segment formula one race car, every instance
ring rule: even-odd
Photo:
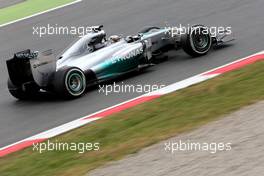
[[[170,50],[182,49],[188,54],[194,57],[205,55],[211,49],[212,45],[221,45],[226,42],[231,41],[229,34],[225,33],[214,37],[208,32],[208,28],[202,25],[196,25],[192,27],[193,28],[184,34],[180,34],[180,31],[171,36],[171,29],[167,28],[148,27],[139,32],[137,36],[128,36],[123,38],[117,35],[113,35],[107,39],[106,34],[102,28],[104,26],[99,26],[93,27],[93,32],[89,33],[81,38],[57,57],[54,57],[52,50],[41,52],[27,50],[14,54],[14,58],[6,61],[9,75],[8,84],[8,88],[11,94],[18,99],[28,99],[33,97],[41,91],[53,92],[63,97],[74,98],[83,95],[87,87],[93,85],[112,79],[129,72],[146,68],[154,64],[156,58]]]

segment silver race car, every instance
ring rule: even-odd
[[[232,40],[229,35],[225,32],[216,36],[212,36],[206,27],[202,25],[196,25],[191,28],[193,29],[183,34],[179,31],[173,36],[170,28],[147,27],[134,36],[121,37],[117,35],[113,35],[107,39],[103,26],[98,26],[94,27],[92,32],[84,36],[64,51],[61,55],[54,57],[52,50],[41,52],[27,50],[14,54],[14,58],[6,61],[9,75],[8,84],[8,88],[11,94],[18,99],[29,99],[35,96],[41,91],[54,92],[62,97],[73,98],[83,95],[87,87],[118,77],[132,71],[144,69],[154,64],[156,59],[164,55],[167,51],[172,50],[183,49],[185,52],[193,57],[197,57],[207,54],[213,45],[221,45]]]

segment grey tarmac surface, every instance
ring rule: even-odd
[[[209,124],[196,130],[167,140],[142,150],[138,153],[127,157],[119,161],[110,163],[103,168],[99,168],[90,173],[89,176],[136,176],[183,176],[250,176],[261,176],[264,172],[263,161],[264,163],[264,130],[263,126],[264,122],[264,101],[244,108],[225,117],[225,118]],[[179,143],[180,141],[183,143],[192,142],[198,144],[206,143],[212,145],[211,151],[197,151],[192,150],[186,151],[174,151],[173,153],[165,147],[165,143]],[[215,153],[214,146],[210,143],[231,143],[231,150],[227,151],[218,151]],[[176,145],[173,146],[176,150]]]
[[[47,36],[40,38],[36,35],[32,35],[33,31],[32,26],[40,26],[49,24],[65,26],[90,26],[104,23],[107,34],[136,34],[142,27],[151,25],[164,26],[165,21],[172,25],[183,24],[196,24],[200,23],[212,26],[217,25],[231,26],[235,34],[237,39],[233,46],[228,47],[216,50],[203,57],[194,59],[191,58],[182,52],[172,52],[169,60],[149,69],[145,73],[127,78],[122,81],[127,84],[170,84],[184,79],[194,75],[254,53],[264,49],[264,39],[263,30],[264,22],[262,14],[264,2],[263,0],[227,0],[223,1],[219,0],[146,0],[99,0],[85,0],[80,3],[20,22],[4,27],[0,28],[0,137],[0,147],[2,147],[38,133],[49,129],[110,106],[139,95],[136,93],[131,93],[111,94],[107,96],[101,93],[96,89],[89,91],[86,95],[79,99],[71,101],[64,101],[48,96],[36,101],[17,101],[9,95],[6,85],[7,77],[7,72],[5,62],[14,52],[29,48],[36,50],[54,49],[57,54],[70,43],[74,40],[74,37],[64,36]]]

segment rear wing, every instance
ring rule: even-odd
[[[33,82],[35,82],[38,86],[43,87],[47,87],[50,82],[54,73],[56,70],[56,60],[52,52],[52,50],[48,50],[43,52],[32,52],[32,51],[28,49],[14,54],[13,58],[10,59],[6,61],[9,77],[13,84],[17,86],[21,86],[26,83]]]

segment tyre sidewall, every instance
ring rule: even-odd
[[[67,67],[69,68],[64,68],[56,72],[55,75],[54,84],[56,94],[57,93],[61,96],[67,98],[73,98],[82,96],[86,89],[86,78],[84,73],[83,72],[83,71],[76,67]],[[76,74],[77,74],[82,78],[81,83],[82,83],[81,88],[81,90],[77,93],[72,92],[69,86],[69,79],[71,75]]]

